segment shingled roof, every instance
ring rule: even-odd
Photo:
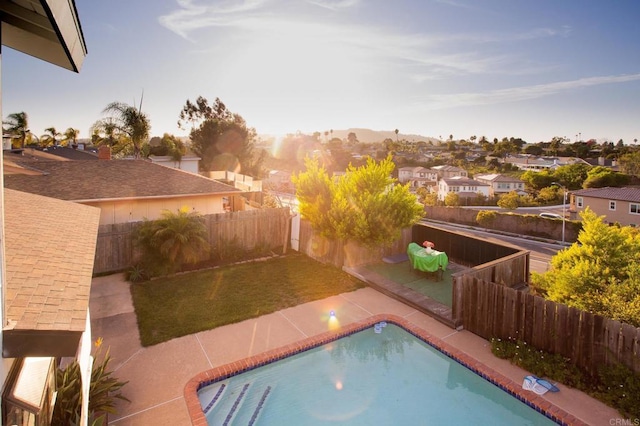
[[[6,284],[5,291],[5,307],[8,324],[3,331],[3,353],[4,357],[27,356],[75,356],[81,334],[86,329],[86,324],[100,210],[96,208],[12,190],[5,189]]]
[[[621,201],[640,202],[640,187],[605,187],[603,188],[594,188],[572,191],[572,195],[581,196]]]
[[[103,161],[44,161],[28,164],[29,168],[41,171],[40,175],[8,175],[4,177],[5,187],[13,189],[65,200],[80,202],[121,199],[158,198],[195,195],[236,193],[241,191],[233,187],[205,177],[140,160],[107,160]]]

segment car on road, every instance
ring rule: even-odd
[[[558,214],[554,213],[544,212],[539,214],[539,217],[550,219],[562,219],[562,216]]]

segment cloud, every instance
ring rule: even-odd
[[[191,41],[189,33],[195,30],[211,27],[228,25],[230,19],[237,15],[240,15],[260,9],[269,0],[232,0],[208,6],[206,5],[196,4],[194,0],[177,0],[179,9],[158,18],[159,23],[182,37]]]
[[[534,99],[540,98],[585,87],[622,83],[640,80],[640,74],[631,74],[627,75],[609,76],[583,78],[576,80],[504,89],[481,93],[463,93],[440,95],[431,95],[426,100],[426,105],[429,110],[482,105],[488,105]]]
[[[358,4],[361,0],[307,0],[308,3],[328,9],[334,11],[341,9],[349,8],[354,6]]]

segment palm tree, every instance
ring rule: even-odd
[[[103,112],[112,114],[112,117],[107,117],[108,125],[113,125],[114,134],[119,133],[125,135],[133,147],[134,157],[139,159],[142,145],[146,142],[149,137],[150,127],[150,121],[146,114],[141,111],[142,100],[138,108],[119,102],[112,102],[105,108]]]
[[[3,130],[8,133],[13,141],[16,141],[18,146],[21,148],[24,148],[27,135],[31,133],[28,128],[28,115],[24,112],[20,112],[18,113],[13,113],[7,116],[7,120],[3,121],[3,125],[9,126]],[[13,148],[13,142],[12,145]]]
[[[395,129],[395,132],[394,130],[396,137],[396,142],[398,142],[398,139],[399,129]]]
[[[91,128],[92,138],[92,142],[96,145],[107,145],[111,147],[115,146],[119,141],[119,136],[117,133],[117,125],[114,120],[110,117],[100,120],[93,124]]]
[[[202,256],[210,250],[210,246],[207,240],[207,229],[198,213],[192,212],[184,206],[175,213],[169,210],[163,210],[161,218],[154,221],[144,221],[137,231],[135,238],[136,243],[142,248],[146,258],[146,267],[150,269],[153,276],[160,272],[180,270],[181,266],[186,263],[193,263],[202,260]]]
[[[55,129],[55,127],[50,127],[44,130],[48,133],[46,133],[41,136],[40,139],[42,146],[45,147],[51,145],[57,146],[59,141],[62,134]]]
[[[74,129],[70,127],[64,133],[63,141],[66,142],[67,145],[71,144],[72,145],[76,145],[78,136],[80,131],[78,129]]]

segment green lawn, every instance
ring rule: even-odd
[[[265,261],[252,262],[133,284],[131,289],[142,345],[149,346],[178,337],[256,317],[300,304],[355,290],[365,286],[361,281],[334,267],[322,264],[304,255],[294,254]]]

